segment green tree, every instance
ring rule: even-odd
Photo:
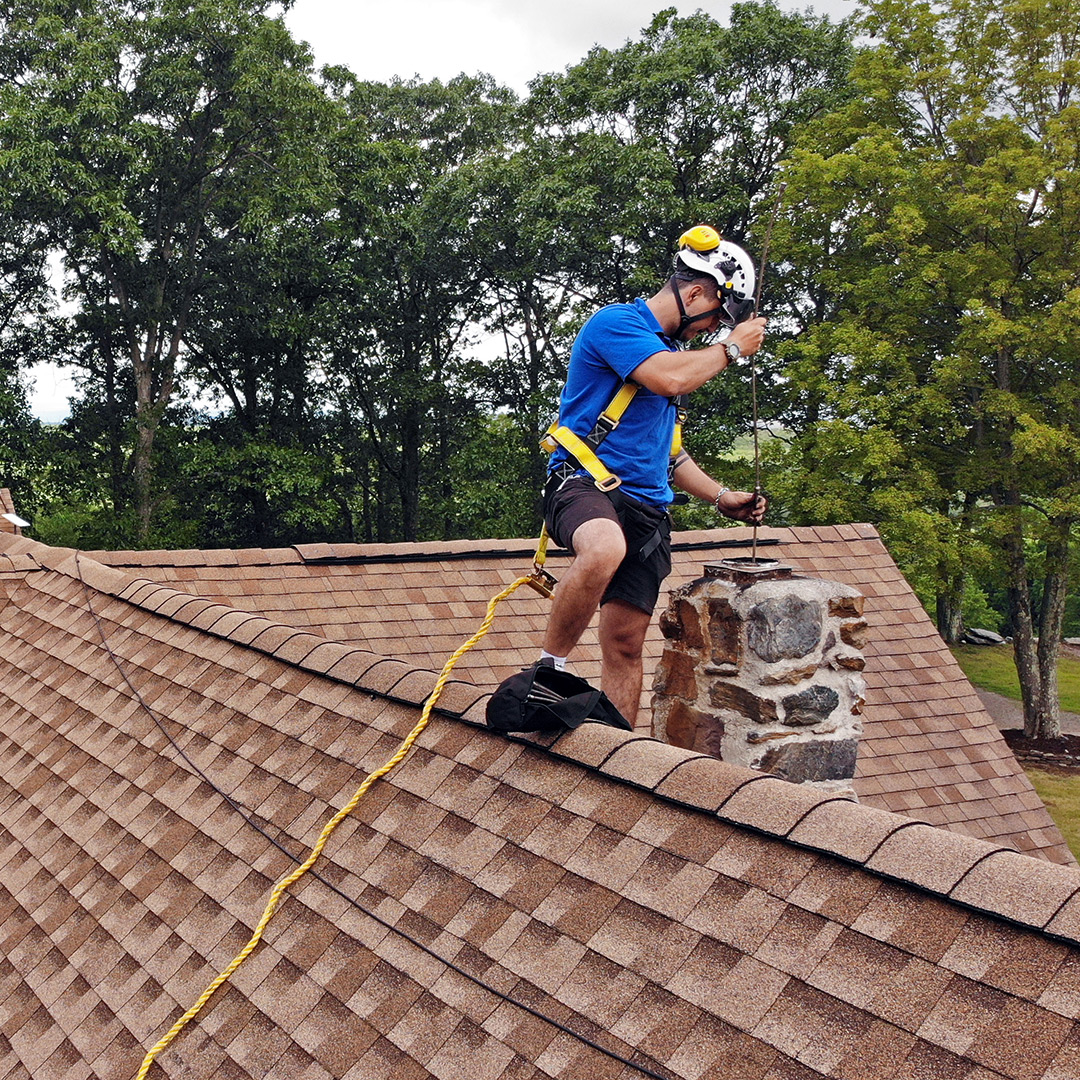
[[[789,375],[803,401],[803,432],[785,464],[803,466],[806,489],[814,493],[861,480],[879,502],[890,488],[897,506],[880,510],[900,534],[903,513],[922,516],[938,538],[921,553],[922,569],[936,576],[941,623],[948,633],[978,536],[994,544],[1005,573],[1027,733],[1053,735],[1060,729],[1055,675],[1072,548],[1080,515],[1080,182],[1080,109],[1076,97],[1080,8],[1074,0],[1052,5],[1032,0],[996,6],[981,0],[934,4],[868,0],[864,27],[876,43],[860,55],[853,72],[858,99],[813,126],[787,173],[791,251],[817,250],[818,307],[810,311],[823,316],[789,352]],[[894,448],[880,474],[871,477],[860,445],[872,433]],[[816,449],[829,431],[845,446],[853,464],[840,473]],[[1041,608],[1032,599],[1035,576],[1040,577]]]
[[[50,358],[50,347],[54,342],[51,295],[49,288],[46,252],[31,230],[16,230],[0,237],[0,486],[12,489],[16,504],[23,516],[33,515],[37,507],[31,479],[40,462],[41,429],[30,413],[25,372],[30,364]]]
[[[770,3],[734,3],[727,27],[703,12],[680,18],[672,8],[659,12],[639,38],[614,51],[598,47],[564,73],[534,80],[528,105],[540,138],[552,146],[534,183],[540,190],[564,181],[558,213],[579,249],[570,284],[600,302],[623,301],[653,290],[670,270],[673,243],[687,226],[704,220],[753,252],[761,251],[775,204],[775,176],[801,126],[846,101],[851,92],[847,77],[852,58],[851,26],[808,13],[787,13]],[[689,435],[692,451],[703,457],[727,452],[737,435],[751,427],[750,381],[734,372],[695,394]],[[771,269],[766,311],[774,319],[772,340],[788,326],[787,310],[803,284],[780,267]],[[769,349],[757,358],[763,397],[776,396],[774,364]],[[565,161],[561,169],[547,163]]]
[[[734,3],[728,27],[702,12],[680,19],[673,8],[659,12],[638,39],[614,51],[597,47],[564,74],[543,76],[532,83],[529,108],[541,130],[561,139],[567,151],[592,164],[593,184],[605,209],[598,214],[587,202],[577,224],[578,238],[596,237],[586,248],[606,254],[606,262],[588,269],[599,271],[605,297],[621,300],[637,294],[669,267],[672,241],[690,224],[707,220],[733,240],[745,242],[772,203],[771,186],[777,167],[789,151],[797,127],[848,97],[847,75],[851,58],[851,27],[808,13],[786,13],[767,3]]]
[[[135,393],[134,423],[127,452],[133,481],[137,542],[149,539],[155,502],[155,442],[164,414],[177,391],[196,302],[207,286],[208,271],[241,228],[255,230],[278,215],[281,202],[318,183],[324,166],[317,139],[327,100],[312,78],[310,57],[289,35],[280,19],[267,17],[265,0],[2,0],[0,11],[0,176],[7,215],[38,230],[48,247],[63,253],[68,298],[88,312],[106,300],[115,308],[125,367],[131,371]]]
[[[470,166],[502,146],[513,116],[515,96],[486,77],[458,77],[448,82],[366,83],[338,71],[337,97],[348,116],[335,146],[340,193],[334,261],[336,308],[324,307],[323,370],[336,399],[344,457],[357,482],[370,538],[411,540],[453,533],[453,496],[449,463],[477,412],[473,387],[477,371],[472,353],[485,287],[473,238],[477,224],[466,177]]]

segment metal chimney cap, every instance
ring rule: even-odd
[[[781,563],[775,559],[747,557],[734,557],[714,563],[706,563],[704,569],[704,576],[724,579],[740,585],[747,585],[762,581],[792,578],[794,568],[790,565]]]

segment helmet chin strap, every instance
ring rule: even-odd
[[[691,316],[687,313],[675,278],[671,278],[670,283],[674,293],[681,318],[674,335],[675,340],[682,341],[684,333],[695,322],[705,319],[710,319],[723,312],[724,309],[722,305],[700,314]]]

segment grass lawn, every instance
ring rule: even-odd
[[[1071,774],[1047,771],[1037,767],[1024,767],[1026,773],[1075,857],[1080,861],[1080,772]],[[1021,695],[1011,645],[981,646],[961,645],[951,649],[965,674],[976,687],[998,693],[1019,701]],[[1059,691],[1062,710],[1080,714],[1080,660],[1073,656],[1063,656],[1059,661]]]
[[[1048,772],[1038,768],[1025,768],[1026,774],[1061,832],[1074,856],[1080,861],[1080,774],[1062,774]]]
[[[1011,645],[986,646],[970,645],[953,646],[952,651],[968,679],[978,688],[994,692],[1019,701],[1021,697]],[[1073,656],[1064,656],[1059,659],[1059,694],[1062,709],[1069,712],[1080,713],[1080,660]]]

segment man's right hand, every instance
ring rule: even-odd
[[[732,330],[725,340],[732,342],[738,346],[742,355],[747,356],[757,353],[763,342],[767,320],[764,316],[758,316],[739,324]]]

